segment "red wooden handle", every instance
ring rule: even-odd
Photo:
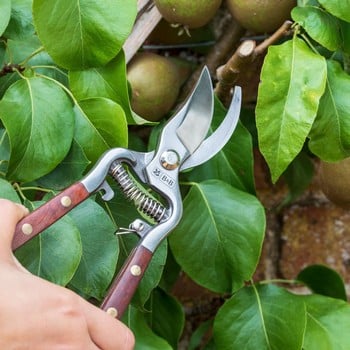
[[[78,182],[63,191],[63,192],[56,196],[24,218],[17,224],[12,244],[12,249],[14,250],[21,246],[44,230],[55,222],[84,200],[89,197],[90,194],[82,183]]]
[[[114,317],[120,319],[130,302],[137,288],[152,257],[152,252],[142,246],[137,246],[130,255],[110,288],[106,297],[101,305],[101,308]]]

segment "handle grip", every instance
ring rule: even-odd
[[[12,250],[15,250],[50,226],[67,213],[77,205],[89,197],[90,194],[81,182],[77,182],[69,187],[22,219],[17,225],[12,243]]]
[[[112,316],[120,319],[130,302],[143,276],[145,271],[149,264],[153,255],[151,251],[141,245],[139,245],[132,251],[110,288],[101,306],[101,308]]]

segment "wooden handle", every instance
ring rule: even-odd
[[[24,218],[17,224],[12,244],[12,249],[15,250],[47,228],[84,200],[89,197],[90,193],[86,189],[82,183],[78,182],[63,191],[63,192],[56,196]]]
[[[130,302],[137,288],[152,257],[152,252],[142,246],[138,246],[132,252],[117,276],[109,290],[108,293],[101,306],[102,309],[114,317],[120,319]]]

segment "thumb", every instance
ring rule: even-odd
[[[11,245],[16,225],[21,219],[29,213],[28,209],[21,205],[5,199],[0,199],[0,257],[10,256],[12,257]]]

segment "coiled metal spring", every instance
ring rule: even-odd
[[[119,185],[125,196],[136,205],[136,207],[148,216],[158,222],[160,222],[164,216],[166,212],[166,208],[159,202],[151,197],[137,186],[134,181],[127,172],[121,163],[117,162],[114,162],[113,167],[110,172],[112,176],[116,181]]]

